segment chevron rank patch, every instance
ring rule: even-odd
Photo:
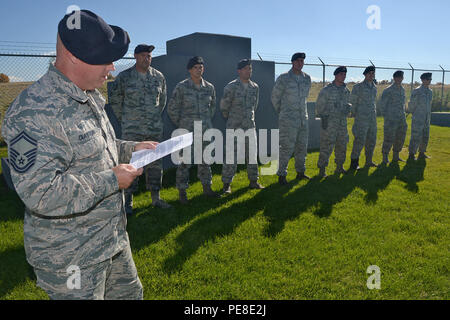
[[[36,159],[37,151],[37,141],[31,137],[23,131],[11,141],[10,140],[9,147],[9,153],[10,165],[16,172],[20,173],[24,173],[28,171],[34,164]]]

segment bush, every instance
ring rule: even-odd
[[[10,81],[9,77],[6,74],[0,73],[0,83],[9,83]]]

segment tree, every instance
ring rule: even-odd
[[[9,83],[10,81],[9,77],[6,74],[0,73],[0,83]]]

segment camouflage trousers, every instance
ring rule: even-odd
[[[152,191],[157,191],[161,189],[162,185],[162,178],[163,174],[162,163],[162,159],[157,160],[144,167],[144,173],[146,184],[146,189]],[[126,140],[135,141],[152,141],[161,142],[161,135],[155,136],[150,136],[132,135],[128,134],[130,135],[126,135]],[[140,177],[137,177],[133,182],[131,186],[125,190],[125,194],[128,198],[135,192],[137,191]]]
[[[144,167],[144,172],[147,190],[153,191],[157,191],[161,189],[162,183],[162,177],[163,173],[162,166],[162,159],[155,161]],[[124,191],[126,195],[132,194],[137,191],[139,183],[139,177],[137,177],[129,188]]]
[[[409,152],[414,154],[418,151],[422,153],[426,152],[429,140],[430,123],[428,119],[417,119],[413,118],[411,126],[411,137],[409,145]]]
[[[303,124],[301,124],[297,127],[291,127],[280,124],[279,127],[279,142],[280,146],[279,155],[279,165],[277,175],[280,176],[287,176],[287,169],[289,161],[293,153],[294,155],[296,172],[304,172],[306,168],[305,164],[306,160],[308,140],[308,120],[303,120]]]
[[[68,274],[66,270],[58,271],[34,268],[34,271],[37,277],[37,285],[45,291],[52,300],[73,300],[77,299],[88,300],[143,300],[143,288],[139,278],[137,272],[132,256],[129,243],[126,248],[111,258],[98,264],[81,269],[79,269],[79,290],[76,285],[77,281],[72,282],[70,278],[72,275]]]
[[[240,151],[245,153],[245,162],[247,165],[247,174],[250,181],[257,181],[259,176],[258,172],[257,155],[256,129],[253,129],[252,133],[253,137],[252,145],[250,145],[250,140],[246,136],[244,146],[242,146]],[[234,162],[231,164],[224,163],[222,169],[222,183],[231,183],[233,179],[237,169],[238,159],[238,144],[235,138],[234,145]]]
[[[377,135],[377,127],[376,118],[372,119],[363,119],[365,120],[356,119],[352,128],[352,132],[354,136],[353,149],[352,147],[351,159],[358,159],[363,148],[365,148],[366,159],[371,159],[375,148]]]
[[[407,129],[407,124],[405,119],[395,120],[389,120],[385,119],[384,124],[384,137],[382,149],[382,154],[389,154],[392,147],[394,153],[402,152],[401,151],[403,147],[406,135]]]
[[[190,164],[184,163],[179,164],[177,168],[176,175],[176,188],[182,190],[186,190],[189,186],[189,172],[191,167],[194,162],[194,149],[191,145],[191,160]],[[202,185],[212,185],[212,174],[211,170],[210,165],[204,163],[203,156],[202,159],[202,163],[197,165],[197,178],[201,181]],[[205,145],[202,146],[202,153],[204,150]],[[180,152],[183,154],[183,151]]]
[[[329,163],[329,159],[332,153],[334,147],[335,157],[335,162],[338,167],[344,164],[346,156],[347,145],[349,141],[349,137],[347,129],[347,123],[346,119],[338,119],[336,120],[329,121],[327,129],[325,131],[322,127],[320,130],[320,152],[317,166],[319,168],[323,168],[327,167]]]

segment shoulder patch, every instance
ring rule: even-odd
[[[37,151],[37,141],[31,137],[23,131],[11,141],[10,141],[8,150],[9,154],[10,164],[15,171],[19,173],[24,173],[28,171],[34,164],[36,159]]]

